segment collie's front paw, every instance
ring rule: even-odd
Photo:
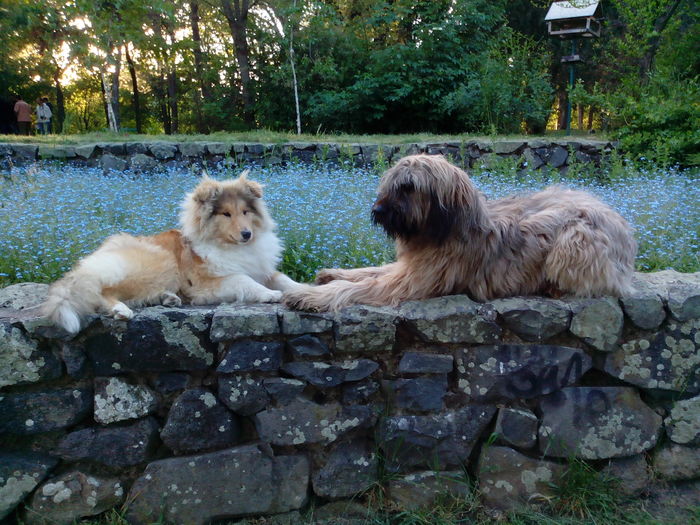
[[[182,301],[179,296],[171,292],[164,292],[160,298],[161,304],[164,306],[177,307],[182,305]]]
[[[263,296],[260,300],[260,302],[269,303],[276,303],[281,302],[283,295],[282,291],[271,291]]]
[[[119,302],[112,307],[111,313],[112,317],[116,320],[126,321],[131,319],[134,317],[134,313],[126,304]]]
[[[332,281],[342,279],[340,273],[343,270],[331,269],[322,269],[317,272],[315,280],[315,283],[321,285],[326,284]]]

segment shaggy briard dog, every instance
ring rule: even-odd
[[[350,304],[387,305],[451,294],[465,294],[478,301],[510,296],[544,294],[556,297],[566,295],[585,297],[607,295],[620,296],[630,291],[636,250],[632,229],[619,214],[588,193],[554,186],[534,194],[489,201],[475,187],[467,174],[440,156],[417,155],[403,158],[383,175],[372,211],[372,219],[396,240],[397,261],[384,266],[348,270],[328,269],[319,272],[316,286],[307,285],[285,293],[284,300],[289,306],[309,310],[336,310]]]

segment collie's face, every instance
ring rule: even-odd
[[[254,242],[256,234],[269,227],[271,221],[262,200],[262,187],[257,183],[247,179],[245,172],[236,180],[219,182],[209,178],[204,178],[194,191],[185,201],[182,219],[186,233],[193,229],[200,240],[212,241],[227,245],[243,245]]]

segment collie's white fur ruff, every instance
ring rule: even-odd
[[[476,188],[466,173],[439,156],[417,155],[403,158],[383,175],[372,212],[374,222],[396,239],[397,262],[380,267],[346,270],[338,269],[322,270],[317,277],[318,286],[301,285],[285,294],[285,302],[292,307],[316,310],[336,310],[350,304],[395,305],[401,302],[452,294],[466,294],[478,301],[510,296],[535,294],[589,296],[611,295],[620,296],[630,291],[636,250],[632,229],[620,215],[590,194],[555,186],[534,194],[489,201]]]
[[[205,176],[193,192],[187,195],[182,205],[180,220],[182,230],[172,230],[148,237],[138,237],[127,234],[110,236],[95,252],[78,262],[73,270],[51,286],[43,311],[46,316],[70,333],[79,332],[83,318],[90,313],[103,312],[123,321],[134,316],[130,307],[156,304],[180,305],[183,301],[198,304],[225,302],[279,302],[283,293],[299,285],[276,269],[281,258],[282,246],[274,231],[275,226],[262,199],[262,186],[248,179],[245,171],[238,179],[219,182]]]

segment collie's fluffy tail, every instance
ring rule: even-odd
[[[102,284],[98,277],[84,270],[79,267],[69,273],[50,287],[48,297],[42,308],[42,313],[55,324],[72,334],[79,332],[83,317],[98,310],[104,301],[101,294]]]

